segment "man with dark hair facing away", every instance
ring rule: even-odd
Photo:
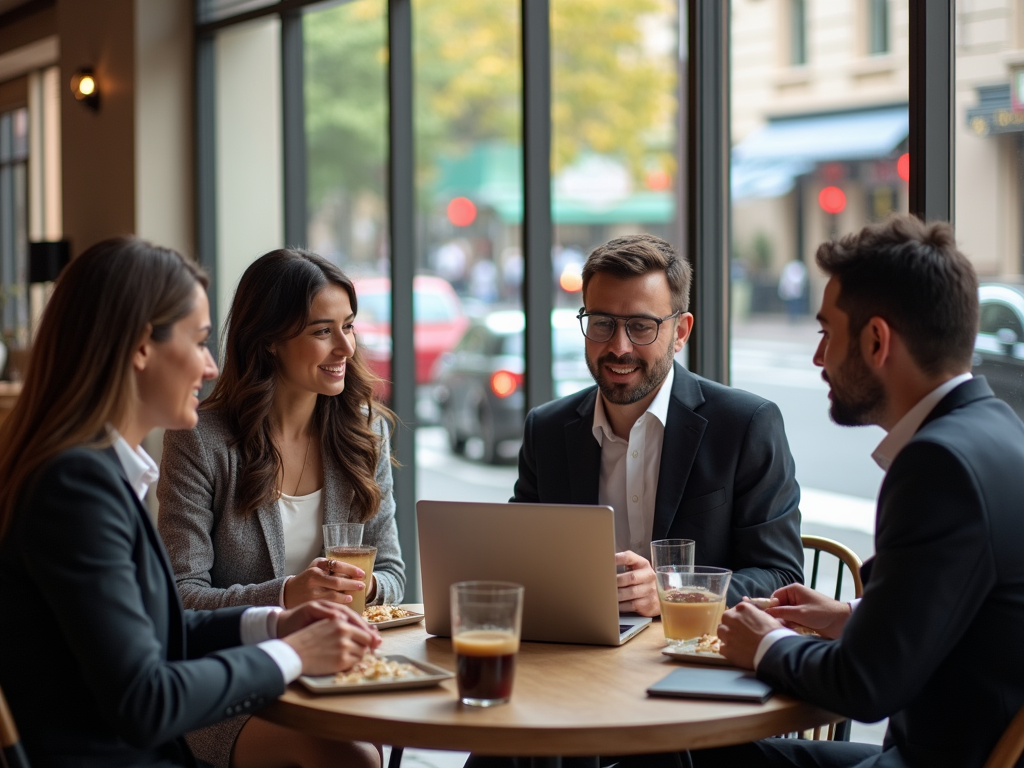
[[[586,361],[597,386],[538,407],[527,415],[513,502],[605,504],[614,508],[620,610],[655,617],[660,611],[654,573],[649,562],[651,541],[668,538],[694,539],[696,564],[729,568],[734,572],[727,601],[732,606],[744,595],[761,596],[802,579],[803,553],[800,538],[799,488],[779,409],[763,398],[695,376],[673,360],[690,335],[694,320],[688,309],[691,269],[667,242],[648,234],[615,239],[593,250],[583,268],[583,307],[579,316],[586,343]]]
[[[819,316],[822,338],[813,360],[830,386],[831,416],[840,425],[878,424],[888,433],[872,456],[886,472],[878,499],[874,556],[861,568],[865,589],[862,600],[842,604],[799,585],[776,591],[780,604],[763,612],[744,602],[727,612],[719,629],[724,654],[733,664],[750,669],[777,690],[862,722],[890,718],[883,746],[773,739],[753,744],[692,753],[693,765],[915,767],[980,766],[1024,702],[1024,666],[1019,655],[1024,634],[1024,426],[1007,404],[995,398],[984,378],[970,376],[973,346],[978,326],[977,278],[969,261],[956,247],[951,226],[900,215],[819,247],[816,262],[829,275]],[[784,624],[814,628],[822,637],[798,636]]]

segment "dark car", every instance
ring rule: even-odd
[[[465,453],[467,442],[475,437],[483,443],[482,460],[494,464],[504,458],[500,449],[503,442],[522,439],[525,399],[523,394],[524,326],[523,312],[516,310],[492,311],[473,322],[455,349],[441,357],[435,372],[435,396],[441,410],[441,420],[448,434],[451,450],[459,455]],[[593,384],[584,357],[584,338],[574,311],[556,308],[552,313],[553,374],[556,398],[568,395]]]
[[[980,315],[979,333],[976,338],[972,367],[972,373],[986,377],[996,396],[1007,402],[1020,417],[1024,419],[1024,285],[1002,284],[984,284],[979,287]]]

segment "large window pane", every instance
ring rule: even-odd
[[[385,0],[360,0],[305,14],[303,21],[305,52],[305,109],[306,113],[308,242],[311,249],[338,264],[355,279],[360,310],[357,319],[358,342],[373,371],[385,381],[377,393],[384,398],[390,397],[391,362],[390,277],[387,207],[388,98],[387,93],[387,4]]]
[[[844,541],[863,557],[871,555],[875,497],[883,474],[869,456],[884,434],[878,427],[843,429],[829,421],[827,387],[811,360],[818,341],[816,315],[825,281],[813,262],[816,248],[822,241],[857,230],[896,211],[907,211],[908,67],[908,0],[839,3],[823,0],[761,2],[737,0],[732,4],[731,61],[732,159],[732,305],[731,383],[775,401],[782,411],[802,493],[803,531]],[[881,740],[881,729],[856,725],[854,740]]]
[[[553,260],[556,306],[576,310],[582,305],[580,269],[587,254],[598,245],[618,235],[648,232],[679,244],[679,207],[675,190],[679,165],[677,148],[679,53],[677,3],[672,0],[641,0],[627,4],[610,0],[552,0],[553,211],[555,226]],[[555,362],[556,394],[569,394],[559,378],[559,364]],[[582,337],[576,354],[582,356]]]
[[[413,0],[416,122],[418,269],[420,273],[416,310],[417,383],[420,387],[419,412],[424,421],[437,420],[442,429],[422,435],[422,440],[470,459],[491,463],[511,460],[522,428],[523,372],[521,355],[505,353],[505,345],[522,333],[521,292],[523,264],[520,246],[522,207],[520,5],[514,0]],[[512,479],[502,478],[499,489],[467,485],[460,466],[450,462],[422,476],[420,496],[439,498],[486,498],[493,493],[508,499]],[[436,297],[429,312],[424,300],[428,294]]]
[[[981,325],[975,348],[974,373],[986,376],[996,395],[1006,400],[1020,415],[1024,415],[1024,291],[1019,284],[1024,270],[1024,231],[1021,220],[1024,151],[1024,10],[1018,2],[995,0],[986,3],[966,2],[957,3],[956,76],[955,215],[958,241],[977,269],[981,283]]]

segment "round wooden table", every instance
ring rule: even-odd
[[[657,621],[620,648],[523,642],[518,659],[511,703],[484,709],[460,705],[454,679],[433,688],[372,694],[315,695],[294,683],[278,701],[258,713],[259,717],[315,735],[407,747],[467,751],[483,755],[544,756],[581,756],[654,753],[735,744],[837,721],[840,717],[792,698],[776,695],[763,704],[739,703],[648,697],[645,690],[680,664],[660,653],[665,641],[661,626]],[[427,635],[422,623],[382,631],[384,654],[401,654],[455,671],[451,640]]]

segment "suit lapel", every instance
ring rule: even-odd
[[[285,575],[285,560],[283,527],[278,502],[260,505],[257,510],[257,518],[262,528],[275,579]]]
[[[599,498],[599,486],[601,455],[601,449],[593,434],[593,421],[597,392],[596,387],[577,409],[579,419],[566,424],[564,431],[567,451],[569,474],[570,503],[597,505]]]
[[[667,538],[684,494],[685,488],[708,421],[694,412],[704,401],[698,380],[681,366],[676,363],[674,380],[665,429],[660,461],[652,540]]]
[[[168,649],[168,658],[185,658],[185,638],[182,617],[183,609],[173,570],[161,538],[154,526],[148,510],[139,498],[129,482],[119,458],[112,446],[103,451],[104,456],[112,463],[121,479],[138,515],[141,520],[141,524],[151,548],[161,566],[166,584],[167,598],[172,607],[169,611],[168,640],[172,645]]]

